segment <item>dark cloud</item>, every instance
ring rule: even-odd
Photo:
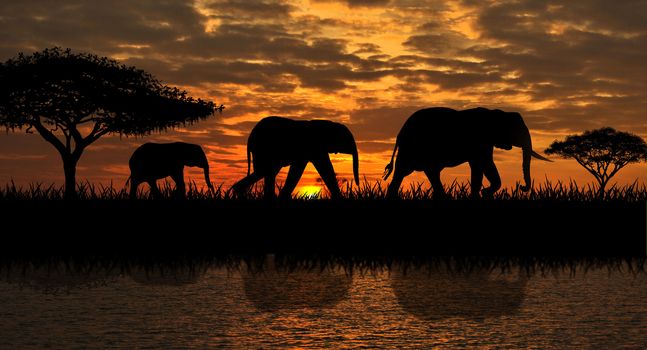
[[[263,20],[277,18],[281,18],[290,14],[294,7],[281,1],[269,1],[247,0],[217,0],[209,3],[207,7],[216,12],[215,18],[227,18],[241,20]]]
[[[381,52],[380,46],[376,44],[372,43],[362,43],[358,44],[359,48],[355,51],[354,50],[353,54],[380,54]]]
[[[453,54],[461,47],[467,45],[468,40],[464,35],[449,28],[451,21],[444,19],[440,16],[437,19],[425,22],[417,28],[416,32],[407,39],[402,45],[416,51],[429,54],[433,56],[441,55],[446,56]]]
[[[639,96],[631,97],[595,97],[590,100],[587,105],[582,105],[577,101],[572,102],[566,101],[558,106],[525,112],[527,123],[530,128],[540,129],[548,131],[570,130],[579,132],[606,126],[610,126],[620,130],[642,133],[647,133],[647,119],[645,119],[643,111],[647,110],[647,100]]]
[[[413,106],[406,106],[404,107],[366,108],[351,111],[349,125],[351,125],[357,140],[364,142],[369,141],[381,141],[391,138],[395,138],[403,124],[413,112],[425,107]]]
[[[184,64],[181,68],[167,73],[171,81],[180,81],[190,84],[196,84],[212,82],[223,83],[231,83],[245,85],[261,85],[261,91],[280,91],[291,92],[296,86],[292,80],[297,79],[302,87],[308,87],[326,91],[338,90],[347,87],[347,82],[358,81],[374,81],[390,73],[386,71],[358,70],[349,65],[336,63],[320,64],[274,63],[254,63],[239,61],[227,61],[216,60],[205,62],[193,62]]]
[[[546,8],[553,18],[579,24],[585,24],[596,29],[627,33],[640,33],[645,34],[647,31],[644,14],[647,13],[647,2],[643,1],[631,1],[613,2],[602,0],[592,0],[584,2],[567,2],[557,5],[550,5]]]
[[[365,7],[382,6],[390,4],[390,0],[347,0],[348,5],[351,7]]]
[[[497,73],[476,73],[470,72],[462,73],[458,73],[450,71],[424,70],[402,70],[394,71],[394,75],[401,78],[410,84],[430,83],[439,85],[442,90],[456,90],[476,86],[487,83],[501,82],[503,78]]]
[[[0,34],[3,38],[3,51],[10,49],[40,48],[54,45],[58,45],[96,52],[104,53],[117,51],[119,45],[129,44],[136,45],[158,45],[164,42],[174,41],[180,37],[194,34],[202,30],[205,17],[199,14],[189,2],[175,1],[163,2],[148,0],[134,2],[125,0],[109,1],[79,1],[70,1],[54,6],[44,1],[3,2],[0,6],[2,17],[0,24]]]
[[[642,29],[635,23],[625,27],[610,19],[609,13],[625,13],[636,7],[618,3],[618,9],[610,10],[614,6],[607,2],[587,2],[587,11],[580,5],[575,6],[567,5],[553,6],[542,3],[527,1],[512,3],[506,3],[483,8],[478,19],[478,24],[483,33],[484,38],[496,40],[506,45],[495,48],[479,46],[469,49],[464,52],[483,59],[493,65],[497,65],[503,71],[516,71],[521,75],[520,83],[531,83],[548,82],[560,87],[571,88],[574,95],[596,84],[601,79],[614,80],[617,84],[616,89],[623,83],[636,89],[635,83],[645,79],[635,79],[640,76],[647,77],[647,69],[641,62],[647,61],[647,51],[641,49],[647,42],[647,22],[642,22]],[[604,31],[611,28],[629,30],[634,34],[628,35]],[[586,18],[587,25],[582,28],[576,18]],[[557,96],[563,96],[564,91],[562,88]],[[572,20],[576,22],[561,22],[565,20]],[[560,26],[556,30],[553,26]]]
[[[403,43],[404,45],[425,53],[436,54],[441,54],[446,53],[452,50],[455,46],[455,41],[451,38],[446,35],[440,34],[426,34],[424,35],[414,35],[410,37]]]
[[[315,2],[340,2],[345,4],[350,7],[380,7],[388,5],[391,3],[391,0],[315,0]]]

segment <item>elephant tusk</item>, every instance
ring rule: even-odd
[[[533,150],[531,150],[531,155],[536,158],[541,160],[549,162],[553,162],[553,161],[537,153]]]

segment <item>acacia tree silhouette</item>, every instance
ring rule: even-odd
[[[621,169],[628,164],[647,160],[647,145],[641,137],[630,133],[617,131],[609,126],[595,130],[587,131],[580,135],[568,135],[564,141],[555,141],[545,150],[545,154],[556,154],[564,158],[573,158],[590,173],[594,176],[599,185],[598,195],[601,199],[604,195],[605,188],[609,180]]]
[[[102,136],[112,132],[122,135],[144,135],[192,123],[212,115],[216,109],[222,111],[223,106],[216,108],[213,102],[187,97],[187,92],[163,84],[145,71],[123,65],[112,59],[87,53],[77,53],[70,50],[53,47],[29,55],[21,54],[0,64],[0,124],[10,130],[26,128],[28,134],[34,129],[61,154],[65,175],[65,199],[76,198],[75,184],[76,166],[84,150]]]

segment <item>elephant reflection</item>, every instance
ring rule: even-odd
[[[158,199],[161,195],[156,183],[157,180],[170,176],[176,184],[176,195],[182,198],[185,196],[186,191],[183,172],[184,166],[197,167],[202,168],[204,172],[205,181],[209,189],[213,190],[209,175],[209,165],[205,153],[200,145],[192,144],[181,142],[175,142],[171,143],[145,143],[135,150],[130,159],[129,164],[131,174],[130,177],[130,198],[135,200],[138,186],[143,182],[147,182],[151,190],[151,194]]]
[[[479,191],[486,197],[493,195],[501,186],[501,180],[493,159],[493,147],[509,150],[514,146],[523,148],[523,161],[522,166],[525,185],[521,187],[521,191],[528,191],[531,186],[530,166],[531,156],[545,161],[549,160],[533,151],[530,133],[519,113],[477,108],[459,111],[448,108],[437,107],[419,110],[410,116],[398,134],[391,161],[385,168],[384,180],[393,172],[393,178],[387,190],[387,197],[397,197],[403,178],[415,171],[424,171],[431,183],[435,196],[443,197],[444,189],[440,179],[440,172],[446,167],[452,167],[468,162],[471,169],[471,196],[480,197]],[[490,187],[481,189],[484,174],[490,183]],[[394,158],[397,152],[394,171]]]
[[[290,165],[286,181],[280,193],[280,197],[289,198],[301,177],[308,162],[312,162],[328,189],[333,199],[341,196],[335,173],[328,153],[338,153],[351,154],[353,158],[353,168],[355,184],[359,184],[358,169],[358,154],[356,145],[353,135],[347,127],[341,124],[325,120],[313,120],[299,121],[281,117],[272,116],[265,118],[258,122],[249,135],[247,147],[248,167],[248,175],[233,186],[234,192],[239,196],[243,196],[253,184],[264,178],[264,194],[266,198],[275,196],[275,179],[282,167]],[[254,170],[250,175],[251,161],[254,165]]]
[[[441,268],[429,270],[423,269],[412,269],[405,272],[397,268],[392,274],[391,284],[398,302],[402,309],[417,317],[425,320],[434,321],[455,317],[474,320],[480,320],[514,314],[518,312],[524,299],[527,277],[523,274],[501,274],[487,271],[455,272]]]
[[[249,268],[243,275],[244,289],[246,297],[258,310],[266,312],[275,312],[283,310],[301,309],[305,308],[319,310],[333,307],[347,297],[352,281],[352,277],[343,271],[328,267],[324,268],[316,265],[307,267],[301,266],[278,266],[272,258],[268,258],[262,269],[255,269]]]

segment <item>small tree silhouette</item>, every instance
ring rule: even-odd
[[[212,102],[188,97],[186,91],[164,85],[147,72],[120,64],[114,60],[87,53],[76,53],[71,50],[56,47],[27,55],[20,53],[16,57],[0,64],[0,124],[11,130],[26,128],[29,133],[34,129],[61,154],[65,175],[65,199],[76,198],[75,184],[76,166],[84,150],[103,135],[110,133],[125,135],[144,135],[192,123],[212,115],[216,109],[222,110],[222,105],[217,109]]]
[[[585,132],[580,135],[570,135],[563,141],[555,141],[545,150],[545,154],[556,154],[564,158],[573,158],[595,177],[599,185],[598,196],[603,197],[607,183],[618,171],[628,164],[647,159],[647,145],[643,139],[636,135],[630,133],[618,131],[610,127],[605,127],[600,129]]]

